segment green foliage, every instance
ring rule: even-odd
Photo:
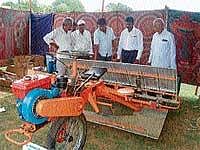
[[[2,3],[2,6],[7,6],[11,8],[12,9],[25,11],[29,11],[30,10],[29,7],[30,7],[29,5],[29,1],[25,0],[20,0],[22,1],[19,1],[16,3],[9,1],[11,2],[8,2]],[[45,6],[39,5],[37,0],[32,0],[32,11],[35,12],[43,12],[43,10],[45,10],[47,6]]]
[[[85,9],[83,5],[80,1],[81,0],[55,0],[52,4],[52,8],[54,12],[72,12],[74,11],[81,12],[85,11]]]
[[[17,8],[17,4],[10,1],[11,2],[6,2],[2,3],[1,7],[2,6],[7,6],[11,8],[12,9],[16,9]]]
[[[80,1],[81,0],[56,0],[51,4],[53,5],[42,5],[38,3],[38,0],[32,0],[32,11],[35,12],[40,12],[44,13],[53,12],[70,12],[74,11],[81,12],[85,11],[85,9],[83,5]],[[3,3],[2,2],[2,6],[7,6],[11,8],[12,9],[25,11],[29,11],[29,1],[27,0],[20,0],[20,4],[19,1],[15,3],[11,1]]]
[[[130,7],[121,3],[116,3],[118,4],[114,3],[110,3],[106,6],[106,10],[110,12],[113,11],[122,11],[129,12],[134,10]]]

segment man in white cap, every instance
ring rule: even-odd
[[[149,58],[148,63],[149,64],[154,67],[169,68],[176,69],[176,49],[174,35],[165,29],[165,24],[162,18],[156,18],[153,22],[153,27],[155,32],[156,32],[153,36],[151,44],[150,54]]]
[[[65,18],[61,27],[54,29],[54,30],[43,37],[44,41],[49,45],[49,49],[52,49],[57,52],[57,55],[56,55],[58,59],[60,58],[67,57],[58,53],[65,53],[69,52],[73,49],[73,45],[72,41],[71,32],[72,27],[73,19],[69,17],[68,17],[66,18]],[[57,61],[56,64],[56,69],[59,75],[64,75],[66,70],[64,64],[59,61]]]
[[[72,34],[72,36],[74,48],[74,49],[72,50],[81,52],[85,53],[84,52],[89,54],[93,54],[92,45],[91,35],[89,31],[87,30],[86,29],[86,22],[82,19],[77,22],[77,30],[75,30]],[[81,57],[78,58],[85,59],[89,59],[89,56],[83,56]]]
[[[155,32],[152,39],[150,53],[148,64],[154,67],[176,69],[176,48],[174,35],[165,28],[165,23],[163,19],[161,18],[156,18],[153,22],[153,27]],[[177,94],[179,95],[180,88],[181,84],[181,77],[178,73],[177,78]]]

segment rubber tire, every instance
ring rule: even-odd
[[[63,123],[66,123],[64,122],[70,118],[71,117],[61,117],[63,118],[58,118],[56,121],[52,122],[52,124],[49,130],[47,137],[47,146],[48,150],[57,150],[55,149],[56,145],[56,137],[59,130]],[[82,150],[84,146],[86,141],[87,129],[87,124],[85,116],[83,114],[77,117],[77,119],[78,119],[82,122],[83,126],[83,135],[80,143],[81,143],[79,148],[78,149],[78,150]]]

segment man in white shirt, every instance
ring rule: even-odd
[[[53,49],[57,51],[57,55],[55,56],[59,59],[60,58],[64,58],[67,56],[65,55],[59,54],[59,52],[64,53],[70,52],[72,49],[72,41],[71,32],[73,20],[70,18],[68,17],[64,19],[62,26],[54,30],[43,37],[44,41],[48,44],[50,49]],[[59,61],[57,61],[56,64],[56,68],[59,75],[64,75],[66,70],[64,64]]]
[[[134,27],[134,21],[133,17],[129,16],[128,16],[125,21],[126,21],[126,29],[123,30],[120,37],[118,49],[117,55],[117,59],[124,63],[139,63],[143,50],[143,36],[142,32],[138,29]]]
[[[151,47],[150,54],[148,62],[151,66],[165,68],[169,68],[176,69],[176,49],[174,35],[165,29],[165,24],[163,20],[164,19],[158,18],[153,21],[153,26],[156,33],[154,33],[153,38],[151,43]]]
[[[112,60],[112,55],[114,55],[113,51],[115,50],[115,38],[116,38],[112,29],[113,28],[108,27],[105,19],[103,18],[99,18],[97,22],[98,28],[94,33],[94,45],[95,59],[99,60],[110,61]]]
[[[92,45],[91,35],[89,31],[85,29],[85,24],[86,24],[84,20],[79,20],[77,23],[78,29],[73,32],[72,33],[72,38],[74,46],[74,51],[84,52],[89,54],[93,54]],[[81,56],[83,57],[78,57],[81,59],[89,59],[89,56]]]

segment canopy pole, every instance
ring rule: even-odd
[[[104,12],[104,8],[105,0],[102,0],[102,7],[101,12],[103,13]]]
[[[31,22],[32,24],[31,20],[32,8],[32,0],[29,0],[29,14],[30,12],[29,19],[29,55],[31,55]]]
[[[32,11],[32,0],[29,0],[29,9],[31,13]]]

